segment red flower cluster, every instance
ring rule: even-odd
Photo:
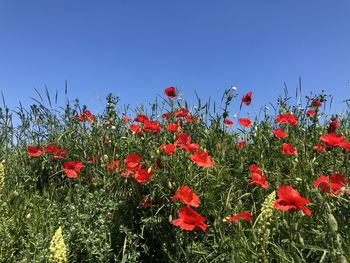
[[[207,226],[204,222],[207,220],[205,218],[189,207],[191,206],[198,207],[200,203],[199,204],[199,199],[192,189],[185,185],[186,186],[181,186],[178,190],[176,195],[171,197],[172,200],[178,200],[187,205],[185,207],[181,208],[178,214],[179,218],[172,221],[172,225],[178,226],[182,229],[191,231],[194,230],[201,230],[205,231]]]

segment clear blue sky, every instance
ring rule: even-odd
[[[58,89],[63,96],[64,81],[68,80],[70,98],[78,97],[93,109],[102,110],[100,99],[110,91],[122,98],[122,103],[138,104],[151,101],[167,87],[172,85],[182,90],[186,98],[193,100],[195,89],[204,100],[209,97],[218,100],[225,88],[235,84],[241,94],[252,90],[255,108],[269,102],[274,102],[278,95],[283,93],[283,85],[285,81],[294,95],[299,76],[303,78],[303,91],[306,96],[311,91],[318,92],[323,89],[335,96],[337,111],[341,108],[340,101],[350,97],[350,0],[299,0],[287,1],[275,0],[215,1],[149,0],[145,1],[119,0],[110,1],[34,0],[27,1],[11,0],[0,0],[0,90],[4,93],[9,105],[16,105],[19,100],[29,103],[29,96],[35,96],[34,88],[43,90],[45,83],[52,92]]]

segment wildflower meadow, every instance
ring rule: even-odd
[[[119,104],[119,98],[111,94],[106,95],[104,112],[95,112],[77,100],[68,100],[64,106],[57,105],[57,96],[50,96],[47,90],[27,108],[21,105],[11,110],[4,104],[0,109],[0,262],[267,262],[348,262],[350,258],[350,103],[343,103],[344,111],[337,114],[327,114],[331,97],[325,93],[303,97],[303,103],[292,103],[288,95],[281,96],[276,103],[254,112],[254,91],[231,88],[224,91],[221,101],[215,103],[199,100],[193,105],[178,96],[179,90],[168,86],[150,107],[142,106],[133,109]],[[234,116],[231,105],[239,105],[241,110]]]

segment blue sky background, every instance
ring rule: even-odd
[[[64,81],[68,80],[70,98],[78,97],[92,109],[98,111],[103,109],[102,99],[109,91],[120,96],[122,104],[130,103],[134,105],[150,102],[168,86],[174,86],[181,90],[186,98],[193,102],[195,89],[204,101],[210,97],[218,102],[224,90],[232,85],[236,85],[241,95],[251,90],[253,94],[253,107],[257,109],[268,102],[275,102],[278,95],[283,94],[284,81],[294,96],[299,76],[303,79],[303,92],[306,96],[312,91],[316,93],[323,89],[335,96],[333,112],[338,111],[346,106],[340,102],[350,97],[350,0],[303,0],[283,1],[279,0],[233,1],[182,1],[153,0],[141,1],[74,1],[68,0],[36,1],[0,0],[0,89],[4,94],[8,104],[13,107],[20,100],[26,104],[30,103],[29,97],[35,96],[34,87],[43,92],[45,84],[52,93],[57,89],[62,97],[64,92]]]

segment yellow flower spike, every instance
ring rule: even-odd
[[[51,254],[50,256],[50,260],[51,262],[60,263],[66,263],[67,261],[67,251],[62,234],[62,229],[60,226],[56,231],[51,240],[49,249]]]

